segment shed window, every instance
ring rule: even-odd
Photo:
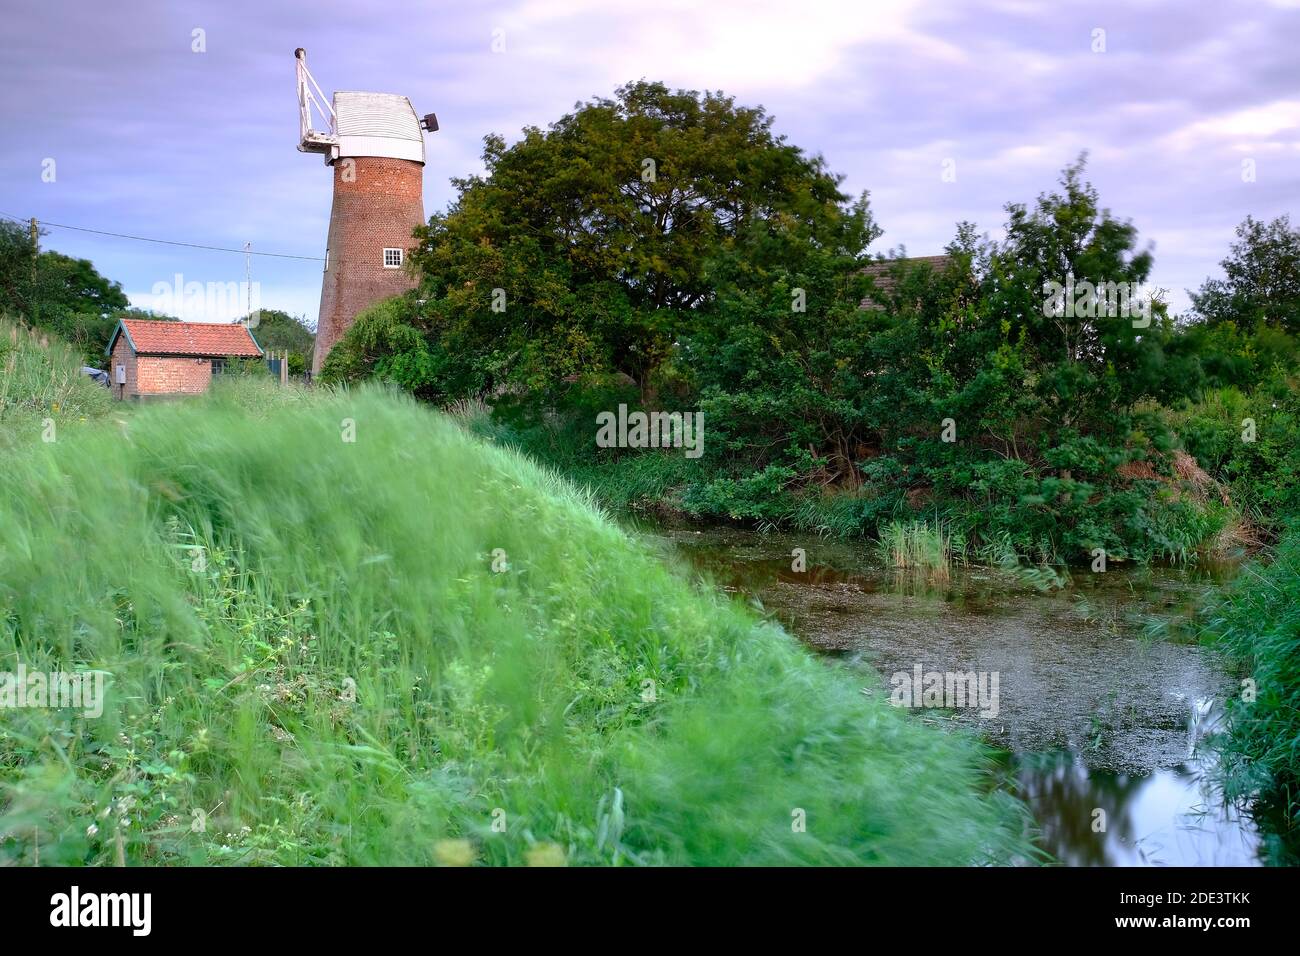
[[[223,373],[226,366],[226,358],[215,358],[211,360],[211,374],[215,376]]]
[[[399,248],[385,248],[383,251],[383,264],[385,268],[398,268],[402,266],[403,260],[403,249]]]

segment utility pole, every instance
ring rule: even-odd
[[[37,219],[33,216],[30,220],[30,235],[32,246],[31,291],[30,313],[33,327],[37,325],[39,318],[39,304],[37,290],[37,267],[39,252],[39,236]]]
[[[250,328],[251,316],[251,241],[246,241],[244,245],[246,272],[245,286],[246,308],[246,314],[244,320],[244,324],[246,328]]]

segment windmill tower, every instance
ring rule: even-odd
[[[312,372],[318,375],[326,356],[364,308],[384,298],[403,293],[415,285],[405,267],[406,254],[413,245],[412,230],[423,222],[422,177],[425,156],[423,130],[434,131],[438,128],[434,113],[418,118],[408,98],[397,94],[336,91],[330,105],[307,68],[305,49],[295,50],[300,122],[299,151],[321,153],[333,173],[333,197]],[[326,132],[312,128],[312,107],[327,124]]]

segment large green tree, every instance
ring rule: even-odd
[[[129,302],[120,284],[100,275],[89,260],[70,257],[53,251],[38,252],[27,229],[15,223],[0,220],[0,310],[25,318],[33,326],[53,332],[79,348],[90,364],[102,364],[102,352],[119,314],[128,309]]]
[[[1097,190],[1083,179],[1085,163],[1083,158],[1063,170],[1058,190],[1040,195],[1033,205],[1009,204],[1006,240],[993,249],[984,285],[985,325],[1005,327],[1007,340],[1021,343],[1026,363],[1036,371],[1031,386],[1042,402],[1048,425],[1064,429],[1103,426],[1115,409],[1129,407],[1148,395],[1157,382],[1160,357],[1158,337],[1144,330],[1158,328],[1164,316],[1163,306],[1144,289],[1154,260],[1149,249],[1139,249],[1135,226],[1100,207]],[[1088,292],[1112,286],[1126,290],[1127,314],[1121,314],[1120,302],[1099,301]],[[1062,287],[1062,295],[1049,302],[1052,284]]]
[[[422,281],[418,292],[405,307],[387,306],[362,319],[334,353],[332,375],[379,373],[431,397],[470,394],[508,385],[547,387],[567,377],[592,373],[624,373],[645,389],[688,331],[716,306],[721,289],[765,289],[813,255],[832,254],[853,261],[873,236],[864,203],[851,204],[820,157],[810,157],[772,132],[772,118],[761,108],[742,107],[720,93],[669,90],[662,83],[638,82],[619,88],[614,98],[586,102],[545,130],[529,127],[513,146],[495,134],[485,139],[485,175],[454,180],[460,194],[449,210],[418,231],[420,244],[410,258]]]

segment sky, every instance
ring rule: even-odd
[[[871,252],[905,247],[909,255],[938,254],[964,219],[998,238],[1010,201],[1033,202],[1084,149],[1103,205],[1132,222],[1156,256],[1152,281],[1177,313],[1208,276],[1215,276],[1240,221],[1300,211],[1300,0],[1136,0],[1089,2],[1070,0],[800,0],[517,0],[513,2],[228,2],[45,0],[8,6],[0,20],[0,214],[109,232],[308,258],[252,258],[258,305],[316,319],[332,182],[320,156],[299,152],[293,49],[301,45],[322,88],[404,93],[420,115],[436,111],[442,129],[426,136],[425,215],[444,208],[455,193],[449,179],[482,171],[482,139],[491,132],[515,141],[525,126],[545,127],[577,105],[641,77],[679,88],[719,90],[775,115],[775,130],[840,173],[847,193],[870,192],[874,216],[885,231]],[[235,298],[169,299],[192,282],[221,286],[246,280],[244,255],[140,242],[49,226],[41,247],[89,259],[141,308],[182,305],[185,318],[223,322],[245,311]]]

